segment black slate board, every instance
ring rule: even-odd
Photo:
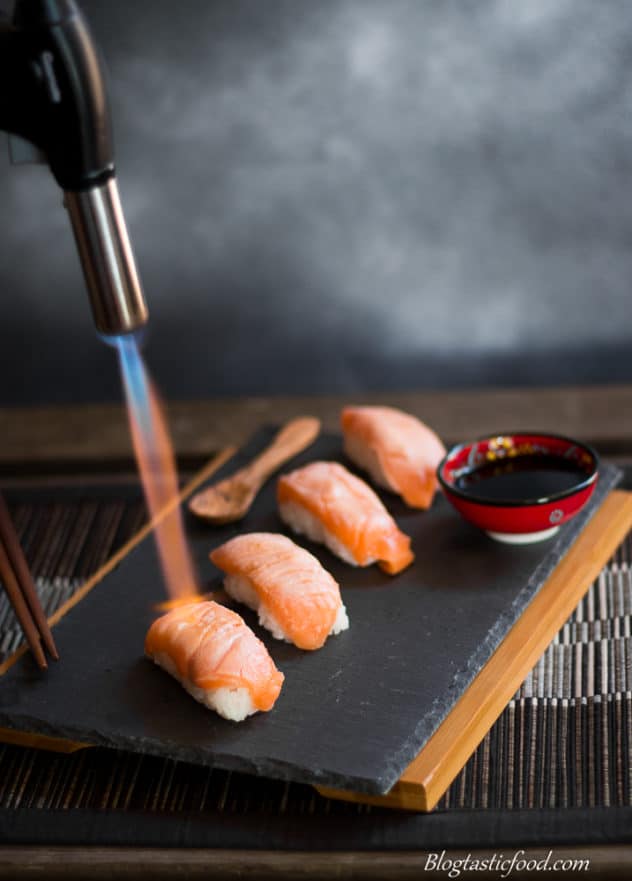
[[[154,754],[268,776],[382,794],[394,784],[480,670],[620,476],[615,466],[603,465],[597,489],[588,507],[549,541],[528,546],[499,545],[461,519],[440,494],[430,512],[413,512],[388,493],[382,497],[403,530],[412,536],[416,559],[414,565],[393,579],[376,568],[355,569],[340,562],[321,547],[305,543],[340,582],[351,623],[350,630],[328,641],[319,652],[307,653],[273,639],[257,625],[255,615],[243,609],[244,618],[263,639],[287,680],[273,712],[257,715],[240,724],[227,722],[193,701],[176,682],[142,657],[142,645],[155,603],[165,598],[153,541],[147,538],[54,628],[62,659],[42,675],[27,654],[0,679],[0,726]],[[220,529],[207,526],[186,515],[187,530],[202,579],[210,590],[219,587],[218,574],[208,559],[208,551],[233,535],[249,531],[283,531],[275,511],[275,481],[269,482],[244,522]],[[318,459],[342,459],[340,438],[325,435],[287,468]],[[223,477],[252,457],[270,438],[270,432],[262,432],[217,475]]]

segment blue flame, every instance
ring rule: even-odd
[[[150,393],[148,377],[140,350],[139,334],[127,334],[118,336],[103,337],[106,343],[116,348],[118,353],[121,372],[128,409],[135,419],[146,442],[153,465],[157,466],[155,444],[150,443],[153,436],[153,426],[150,405]]]
[[[103,338],[105,342],[115,348],[118,354],[133,442],[150,517],[154,518],[154,535],[168,590],[172,599],[199,593],[199,583],[188,547],[179,504],[173,505],[178,496],[177,472],[167,425],[142,357],[137,333]]]

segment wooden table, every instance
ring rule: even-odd
[[[447,444],[495,431],[524,428],[562,432],[593,443],[608,455],[632,456],[632,385],[543,389],[498,389],[439,392],[376,393],[361,395],[294,397],[249,397],[172,403],[167,407],[176,452],[181,462],[200,461],[226,445],[240,444],[261,425],[281,422],[293,416],[307,413],[320,417],[325,428],[336,428],[341,405],[349,402],[386,404],[400,407],[416,414],[433,426]],[[115,466],[130,459],[131,455],[126,413],[121,405],[0,409],[0,465],[5,473],[56,468]]]
[[[432,425],[448,444],[487,433],[519,429],[553,431],[577,437],[594,444],[601,453],[620,462],[632,462],[632,386],[599,386],[582,388],[527,389],[498,389],[433,393],[419,392],[312,397],[245,398],[173,403],[168,408],[176,453],[183,468],[194,468],[225,446],[238,446],[261,425],[279,423],[295,415],[310,414],[320,417],[326,428],[336,428],[340,407],[348,402],[390,404],[413,412]],[[284,877],[420,879],[426,861],[423,853],[362,853],[311,854],[127,848],[3,847],[0,851],[0,878],[84,878],[88,871],[91,878],[165,878],[180,873],[192,878],[236,878],[249,871],[259,879]],[[35,476],[68,482],[84,474],[133,468],[126,415],[119,405],[29,409],[0,410],[0,470],[4,483],[27,483]],[[632,869],[632,846],[582,847],[556,848],[556,857],[590,858],[592,878],[628,878]],[[499,877],[477,872],[475,878]]]

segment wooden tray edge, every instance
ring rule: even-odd
[[[91,748],[92,744],[71,741],[58,737],[51,736],[9,728],[0,728],[0,743],[32,748],[47,751],[67,754],[75,752],[82,749]]]
[[[614,490],[607,497],[482,670],[399,780],[387,794],[379,796],[337,790],[329,787],[315,787],[324,797],[422,812],[432,810],[501,713],[556,634],[570,615],[632,526],[632,492]]]

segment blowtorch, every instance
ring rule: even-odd
[[[97,330],[118,352],[135,453],[170,598],[192,597],[199,593],[197,577],[187,546],[180,507],[174,504],[179,492],[177,473],[167,422],[140,355],[136,331],[147,322],[148,315],[121,207],[115,173],[109,110],[101,59],[85,20],[73,0],[17,0],[10,26],[0,28],[0,128],[9,132],[12,161],[17,162],[46,161],[64,196],[81,261]]]
[[[11,23],[0,29],[0,128],[9,133],[11,158],[14,163],[43,161],[48,163],[55,179],[64,192],[64,203],[68,211],[85,278],[97,330],[106,337],[131,333],[146,323],[148,314],[127,231],[116,180],[109,109],[102,64],[97,47],[83,15],[73,0],[17,0]]]

